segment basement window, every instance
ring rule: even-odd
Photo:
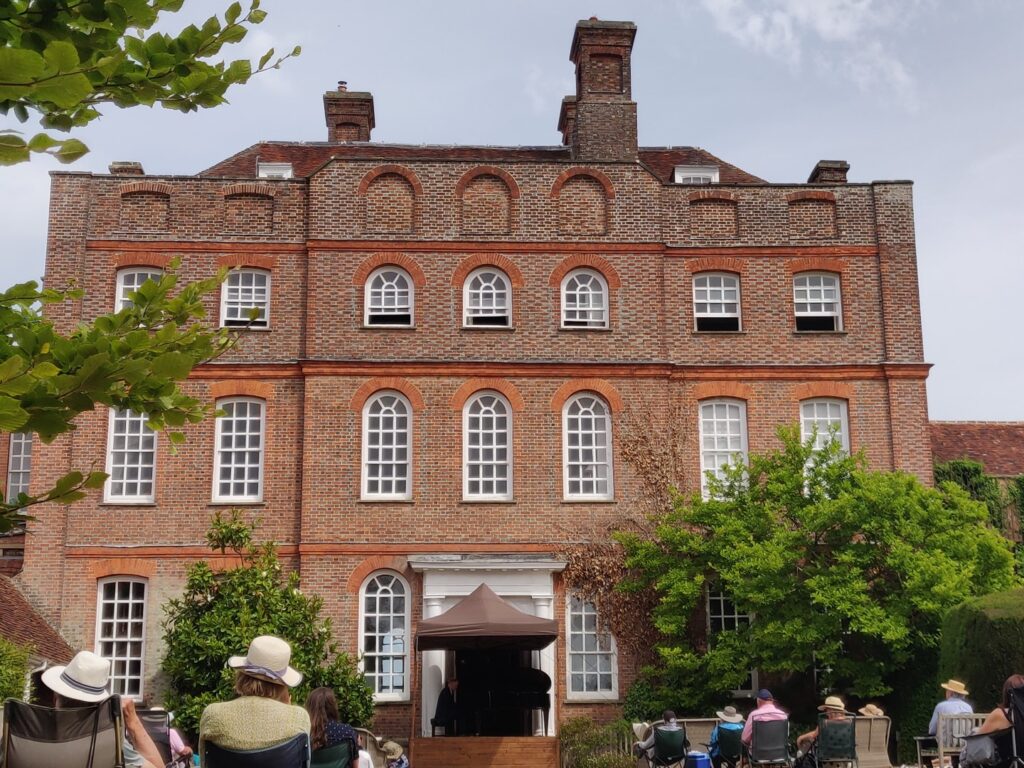
[[[259,178],[274,179],[289,179],[293,178],[293,168],[291,163],[279,162],[274,163],[268,162],[259,162],[257,165]]]
[[[705,185],[719,182],[719,170],[717,166],[685,165],[675,166],[673,181],[675,184],[694,185]]]

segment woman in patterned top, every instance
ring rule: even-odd
[[[332,689],[327,687],[320,687],[311,692],[306,703],[306,709],[309,714],[311,725],[310,737],[312,751],[333,747],[345,741],[350,742],[350,752],[353,766],[358,755],[357,734],[352,727],[340,721],[336,697]]]

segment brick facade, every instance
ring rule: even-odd
[[[250,148],[197,176],[163,177],[54,173],[46,279],[54,287],[76,280],[85,296],[50,313],[61,328],[113,309],[118,268],[179,260],[185,280],[209,276],[220,266],[257,266],[271,273],[270,329],[243,331],[236,350],[195,372],[187,388],[202,398],[256,397],[266,406],[262,502],[240,505],[262,518],[261,536],[279,541],[287,564],[301,571],[304,588],[322,595],[343,648],[357,651],[360,586],[381,569],[401,574],[410,587],[410,637],[422,615],[424,574],[410,567],[408,557],[427,554],[504,557],[528,554],[557,556],[561,544],[629,515],[642,483],[618,450],[628,413],[685,414],[686,486],[700,487],[699,402],[716,397],[745,400],[749,451],[772,449],[777,425],[799,421],[801,400],[825,396],[846,402],[851,449],[864,451],[873,469],[906,469],[930,483],[931,469],[910,183],[847,184],[843,163],[820,164],[812,184],[769,184],[698,149],[638,148],[629,56],[635,29],[630,23],[581,21],[572,48],[578,94],[563,104],[566,146],[544,148],[402,147],[369,143],[374,111],[370,94],[336,91],[326,95],[327,144],[269,143]],[[21,583],[43,614],[78,646],[94,644],[97,579],[119,574],[148,580],[146,690],[159,690],[160,604],[182,587],[186,565],[207,555],[203,536],[212,513],[215,424],[187,427],[188,442],[174,455],[159,441],[153,503],[113,505],[97,494],[68,508],[45,508],[31,526]],[[512,501],[468,501],[463,498],[463,406],[480,390],[499,392],[509,404],[512,423]],[[399,502],[361,499],[363,408],[382,389],[401,394],[411,411],[411,498]],[[613,493],[608,501],[563,499],[563,406],[578,392],[594,393],[607,405],[611,420]],[[85,413],[75,432],[38,449],[39,484],[69,468],[104,463],[109,416]],[[835,273],[841,282],[841,332],[797,332],[794,318],[793,275],[803,272]],[[695,329],[693,277],[708,272],[739,276],[739,332],[700,332]],[[507,327],[465,327],[464,284],[474,268],[495,265],[509,278],[512,309]],[[403,269],[414,294],[411,327],[364,326],[367,279],[382,267]],[[607,289],[607,327],[562,328],[562,284],[578,268],[598,275]],[[415,660],[408,698],[379,705],[375,730],[391,737],[409,737],[422,682]],[[568,700],[564,632],[554,650],[554,701],[560,719],[582,712],[611,717],[618,703]],[[720,182],[702,187],[670,183],[675,165],[717,165]],[[291,162],[294,179],[257,179],[257,162]],[[565,588],[557,571],[551,579],[553,617],[565,628]],[[619,655],[619,699],[635,675],[636,660]],[[219,318],[219,296],[209,297],[210,317]]]

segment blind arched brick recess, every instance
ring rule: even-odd
[[[226,232],[235,233],[268,234],[273,232],[274,197],[261,194],[239,193],[225,196],[224,201],[224,227]]]
[[[467,171],[457,183],[455,192],[459,202],[460,228],[463,233],[488,235],[507,234],[512,231],[520,190],[513,177],[502,169],[491,166],[482,166]]]
[[[604,187],[599,180],[591,176],[580,174],[569,178],[561,187],[558,198],[558,215],[559,231],[564,234],[573,235],[605,235],[608,229],[608,204]]]
[[[690,226],[692,236],[697,240],[734,240],[738,238],[738,206],[736,197],[729,193],[700,191],[689,194]]]
[[[368,184],[364,197],[365,209],[365,231],[371,233],[412,233],[415,228],[415,217],[416,195],[413,185],[404,176],[394,172],[380,174]]]
[[[124,231],[141,232],[166,232],[169,227],[169,208],[171,187],[168,183],[143,181],[121,184],[120,193],[119,228]]]
[[[837,238],[836,209],[835,197],[833,193],[824,190],[791,193],[787,195],[789,235],[791,240],[823,240]]]

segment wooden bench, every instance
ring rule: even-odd
[[[933,747],[924,747],[921,742],[933,737],[915,737],[917,744],[917,763],[919,768],[924,768],[926,758],[931,758],[934,768],[942,768],[946,759],[959,754],[963,747],[963,737],[970,733],[977,727],[981,725],[987,717],[987,713],[970,713],[966,714],[939,714],[935,739],[937,746]]]

